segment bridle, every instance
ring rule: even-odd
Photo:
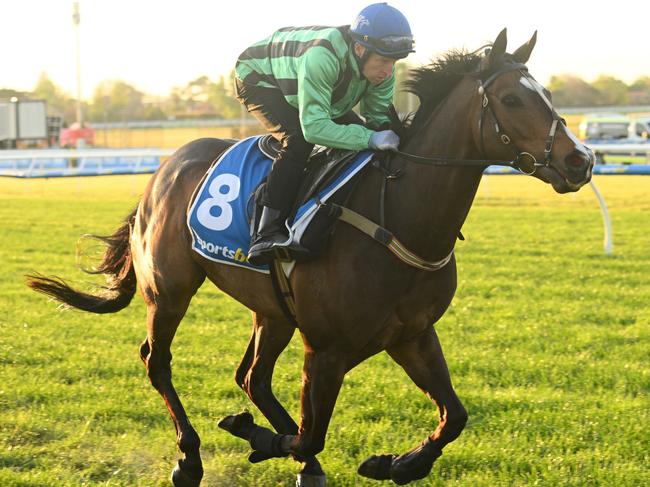
[[[557,113],[540,87],[528,73],[526,66],[522,63],[509,62],[483,80],[478,78],[478,92],[481,97],[481,111],[479,119],[480,147],[481,155],[485,157],[483,129],[484,116],[488,111],[494,122],[496,133],[502,143],[510,148],[515,155],[512,161],[495,161],[488,159],[453,159],[438,157],[426,157],[395,150],[395,153],[406,159],[417,163],[435,166],[481,166],[496,165],[512,167],[532,176],[539,167],[548,167],[551,162],[551,154],[555,139],[558,122],[566,123]],[[551,112],[553,119],[546,141],[543,162],[539,162],[531,153],[519,150],[503,129],[489,103],[488,88],[499,76],[512,71],[518,71],[540,96]],[[427,271],[436,271],[446,266],[453,256],[454,248],[442,259],[435,261],[427,261],[411,251],[390,232],[385,227],[385,203],[387,182],[400,176],[402,172],[401,168],[393,172],[383,165],[381,159],[372,164],[384,173],[379,193],[379,224],[348,208],[331,202],[326,204],[330,209],[331,215],[355,227],[386,247],[398,258],[412,267]],[[524,157],[531,157],[534,169],[530,172],[523,171],[520,164]],[[390,163],[390,159],[384,161]]]
[[[507,161],[496,161],[488,159],[454,159],[439,157],[427,157],[408,153],[398,150],[394,152],[413,162],[437,166],[455,165],[460,166],[481,166],[494,165],[512,167],[528,175],[534,174],[539,167],[549,167],[552,159],[551,154],[555,139],[558,122],[566,123],[564,119],[558,114],[540,86],[528,72],[527,67],[522,63],[509,62],[489,76],[484,80],[478,78],[478,92],[481,97],[481,110],[479,118],[480,148],[481,154],[485,157],[483,121],[487,111],[493,120],[496,133],[502,143],[510,148],[514,154],[514,159]],[[508,135],[502,130],[502,126],[489,102],[488,93],[489,86],[502,75],[517,70],[529,83],[549,109],[553,118],[545,144],[544,157],[543,162],[539,162],[535,156],[528,152],[520,150]],[[522,169],[521,162],[526,158],[533,159],[532,172],[527,172]]]

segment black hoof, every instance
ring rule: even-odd
[[[393,459],[390,469],[390,479],[398,485],[403,485],[415,480],[421,479],[425,477],[429,474],[436,459],[441,456],[442,452],[431,440],[427,439],[419,446],[407,453]]]
[[[190,475],[186,472],[182,470],[179,463],[177,463],[171,474],[171,480],[174,487],[197,487],[201,484],[202,473],[198,478]]]
[[[248,440],[255,425],[252,414],[246,411],[235,415],[230,415],[221,420],[218,424],[219,427],[229,432],[235,436]]]
[[[376,480],[387,480],[391,479],[390,471],[392,462],[398,455],[374,455],[365,460],[359,467],[357,471],[359,475]]]

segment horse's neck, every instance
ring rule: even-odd
[[[404,176],[395,184],[387,202],[387,224],[390,229],[411,248],[425,258],[433,260],[442,258],[452,250],[459,232],[467,216],[478,188],[482,173],[482,168],[463,166],[434,167],[407,162]],[[439,105],[428,121],[406,146],[404,151],[427,156],[441,156],[452,159],[479,159],[480,153],[472,137],[472,132],[468,116],[471,108],[468,96],[456,97],[451,96]]]

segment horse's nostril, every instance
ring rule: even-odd
[[[565,159],[566,164],[570,167],[574,167],[575,168],[583,166],[587,164],[589,160],[585,155],[580,152],[576,151],[567,156]]]

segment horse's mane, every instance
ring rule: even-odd
[[[420,101],[420,106],[416,112],[405,119],[401,128],[402,136],[408,137],[422,125],[435,108],[453,89],[463,76],[477,71],[479,63],[483,57],[483,50],[488,46],[484,46],[477,50],[470,53],[464,50],[451,50],[443,54],[426,65],[410,70],[410,77],[405,83],[404,90],[417,96]]]

